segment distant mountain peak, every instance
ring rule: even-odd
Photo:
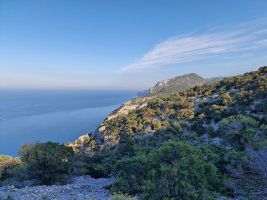
[[[183,75],[182,75],[169,79],[160,81],[155,84],[155,86],[147,90],[146,93],[151,94],[159,93],[162,92],[166,92],[176,90],[185,90],[189,88],[193,87],[197,85],[203,84],[207,81],[204,78],[199,75],[195,73],[191,73]]]

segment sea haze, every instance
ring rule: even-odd
[[[129,99],[136,96],[136,91],[63,91],[59,90],[47,91],[32,91],[21,90],[17,91],[13,90],[0,90],[0,154],[6,154],[14,156],[18,156],[18,150],[23,144],[28,143],[51,141],[62,143],[75,140],[82,134],[95,130],[100,123],[105,119],[110,112]]]

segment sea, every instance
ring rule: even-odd
[[[76,140],[80,135],[94,131],[109,114],[111,112],[129,99],[136,97],[137,91],[94,91],[80,90],[76,91],[64,90],[0,90],[0,154],[4,154],[14,156],[18,156],[18,149],[24,144],[32,144],[38,142],[44,142],[51,141],[61,143],[65,143]]]

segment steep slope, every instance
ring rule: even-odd
[[[122,190],[122,185],[132,184],[134,180],[123,175],[130,173],[129,177],[135,177],[134,170],[128,171],[130,166],[137,165],[140,160],[139,154],[153,158],[153,152],[163,153],[172,146],[194,152],[203,152],[207,162],[217,169],[220,179],[224,183],[219,187],[214,188],[210,191],[226,196],[245,197],[251,199],[265,199],[267,188],[267,173],[267,67],[263,67],[256,71],[229,78],[210,84],[197,86],[186,91],[174,91],[170,93],[157,93],[151,96],[134,99],[128,102],[111,114],[95,132],[83,136],[71,145],[78,151],[93,155],[97,152],[102,152],[105,163],[97,159],[101,167],[107,167],[107,172],[111,172],[116,163],[125,163],[117,169],[118,181],[114,190],[118,191]],[[158,194],[159,188],[152,193],[142,189],[150,186],[145,183],[157,184],[155,177],[152,173],[149,177],[144,176],[144,181],[138,182],[139,186],[132,191],[133,185],[123,191],[127,193],[139,192],[152,196],[156,193],[162,197],[167,194]],[[141,166],[148,166],[148,171],[158,170],[153,163],[144,162]],[[158,164],[170,165],[173,170],[174,164],[171,160],[164,164],[165,160],[157,160]],[[199,187],[186,178],[186,182],[192,184],[190,187]],[[178,142],[177,144],[165,144],[171,141]],[[134,159],[127,164],[125,159]],[[179,193],[171,196],[175,197],[183,195]],[[202,195],[197,189],[195,195]],[[197,153],[197,157],[201,159],[201,155]],[[188,145],[183,146],[180,141]],[[155,189],[161,185],[154,185]],[[162,151],[156,151],[162,147]],[[158,176],[162,176],[162,171]]]
[[[194,120],[201,116],[205,126],[208,126],[210,122],[218,121],[216,114],[226,112],[234,112],[237,114],[248,114],[253,117],[258,117],[259,119],[264,116],[251,109],[266,102],[264,100],[266,93],[266,74],[265,76],[266,67],[264,67],[255,72],[247,73],[242,76],[238,76],[224,79],[221,81],[213,84],[198,86],[185,92],[180,92],[178,88],[177,91],[170,94],[158,94],[147,97],[141,97],[128,101],[119,108],[111,113],[110,115],[96,131],[93,135],[97,135],[102,134],[102,137],[108,138],[108,135],[118,135],[126,130],[134,135],[143,132],[152,132],[172,124],[170,123],[175,121]],[[262,99],[259,99],[259,95],[263,95]]]

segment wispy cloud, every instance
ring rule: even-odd
[[[161,66],[172,64],[191,62],[196,60],[224,54],[231,54],[263,47],[267,46],[266,38],[267,38],[267,20],[260,20],[241,24],[233,27],[228,27],[215,31],[198,34],[193,34],[174,37],[168,39],[158,44],[152,49],[143,55],[143,57],[128,65],[121,68],[121,72],[140,72],[152,69]]]

